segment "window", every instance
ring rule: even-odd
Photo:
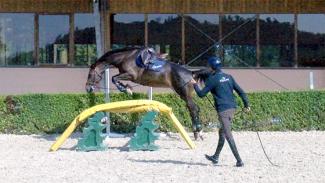
[[[40,47],[39,59],[41,64],[68,64],[68,54],[69,32],[69,15],[39,15],[39,49]]]
[[[34,14],[29,14],[21,13],[17,14],[7,13],[0,13],[0,66],[11,65],[34,65],[33,59],[34,41]]]
[[[294,15],[286,14],[269,14],[265,15],[260,15],[260,43],[261,51],[260,62],[261,66],[268,67],[278,67],[282,66],[286,67],[290,67],[294,66]]]
[[[320,66],[325,67],[325,14],[303,14],[298,16],[298,62],[300,66]]]
[[[96,41],[95,26],[94,15],[92,14],[75,14],[75,26],[74,30],[75,44],[75,65],[90,65],[95,61],[97,57],[96,48]]]
[[[114,14],[113,33],[113,38],[112,43],[113,41],[112,49],[128,46],[144,46],[144,15],[142,14],[116,14],[115,16]]]
[[[227,14],[223,16],[222,23],[222,40],[224,51],[224,65],[227,67],[239,67],[256,66],[256,16],[251,14]]]
[[[156,51],[162,53],[167,53],[168,55],[167,59],[174,62],[179,62],[181,59],[181,17],[174,14],[149,14],[148,17],[148,45],[155,48]]]
[[[215,14],[193,14],[185,16],[185,36],[186,46],[185,52],[186,56],[186,62],[194,61],[189,65],[194,66],[206,66],[207,61],[209,57],[215,55],[217,51],[214,48],[204,54],[195,61],[193,60],[205,51],[214,44],[215,41],[218,41],[219,37],[219,16]]]

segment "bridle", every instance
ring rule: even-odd
[[[103,76],[102,77],[102,72],[100,73],[98,72],[96,66],[94,69],[94,72],[91,77],[95,77],[95,78],[91,80],[93,81],[87,81],[86,85],[88,85],[94,88],[98,88],[98,86],[97,86],[100,81],[102,80]],[[97,75],[98,79],[96,80],[95,80]]]

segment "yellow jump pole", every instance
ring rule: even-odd
[[[167,114],[173,122],[174,126],[179,132],[185,141],[191,149],[195,149],[196,147],[192,140],[190,138],[181,124],[176,117],[172,112],[171,112]]]
[[[68,127],[55,143],[51,146],[50,151],[56,151],[64,142],[72,133],[78,126],[80,122],[78,121],[79,117],[78,115],[71,123]]]
[[[72,133],[76,128],[76,127],[82,123],[90,116],[100,111],[114,112],[127,113],[147,111],[154,110],[164,113],[171,119],[175,127],[181,135],[182,137],[192,150],[195,148],[195,145],[190,138],[181,124],[172,112],[171,108],[162,103],[156,101],[146,100],[128,100],[130,101],[115,102],[107,104],[103,104],[95,106],[85,110],[81,113],[73,120],[69,126],[54,144],[51,146],[50,151],[56,151]]]

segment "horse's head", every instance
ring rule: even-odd
[[[88,93],[94,92],[94,91],[98,86],[103,77],[103,71],[99,71],[98,66],[97,68],[96,64],[92,64],[90,67],[89,74],[88,72],[88,77],[85,88]]]
[[[199,69],[201,70],[193,71],[192,72],[193,79],[197,81],[197,82],[204,83],[208,78],[211,74],[212,73],[211,70],[207,69]]]

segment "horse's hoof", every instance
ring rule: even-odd
[[[199,133],[199,136],[202,141],[204,140],[203,134],[203,130],[202,129]]]
[[[129,88],[126,88],[126,93],[130,95],[133,95],[133,91]]]
[[[194,137],[195,141],[199,140],[200,138],[203,142],[203,139],[204,141],[203,134],[202,130],[198,132],[194,132]]]
[[[197,140],[198,138],[198,132],[194,132],[194,140]]]
[[[126,86],[125,87],[131,90],[133,90],[133,88],[130,84],[126,84]]]

